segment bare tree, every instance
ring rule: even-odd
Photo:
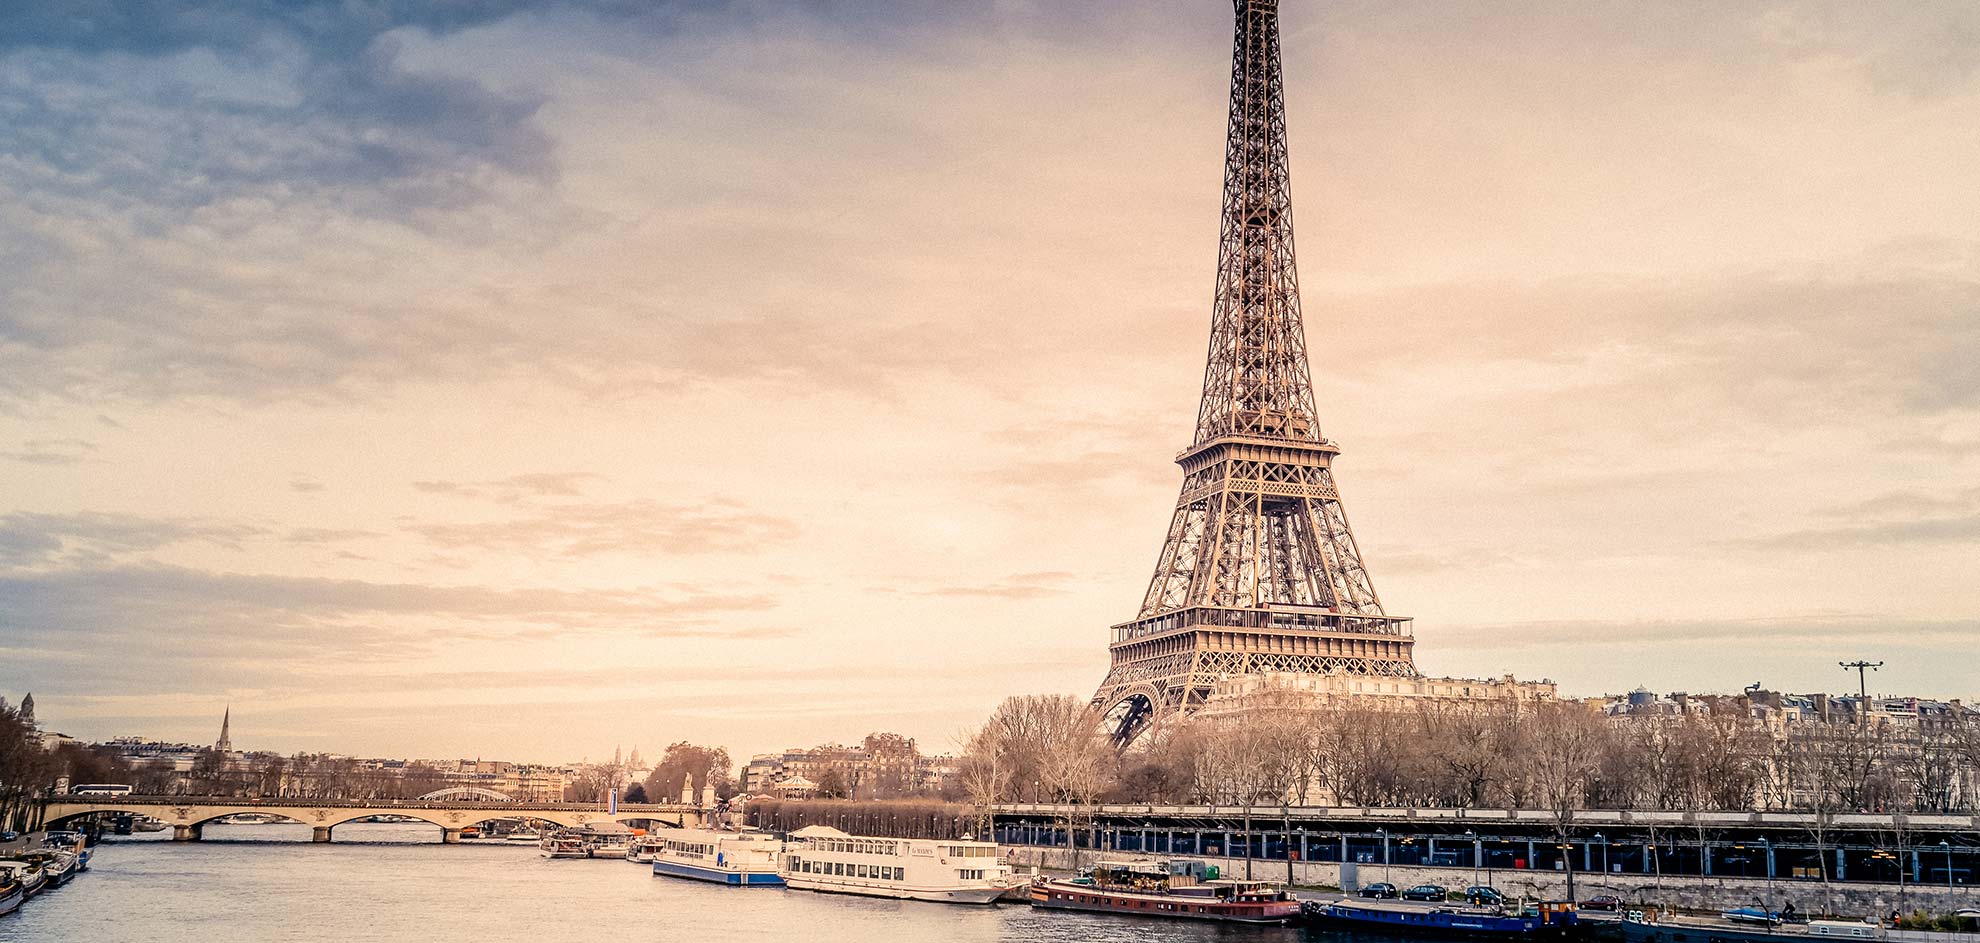
[[[1574,865],[1569,842],[1577,815],[1584,807],[1590,780],[1598,769],[1604,730],[1603,720],[1579,703],[1544,704],[1535,718],[1544,733],[1538,738],[1532,758],[1537,796],[1550,816],[1565,867],[1568,899],[1575,900]]]

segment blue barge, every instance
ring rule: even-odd
[[[1554,939],[1578,934],[1585,926],[1579,921],[1572,904],[1556,903],[1532,905],[1515,912],[1455,905],[1421,904],[1373,900],[1303,901],[1302,914],[1309,925],[1342,929],[1369,930],[1390,933],[1419,933],[1442,937],[1525,939]]]

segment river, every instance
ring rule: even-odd
[[[653,876],[649,866],[620,861],[543,859],[533,846],[497,843],[442,845],[433,826],[353,823],[338,826],[332,844],[313,844],[302,825],[208,825],[201,842],[173,845],[164,833],[115,839],[99,847],[89,872],[0,919],[0,941],[28,943],[320,943],[358,941],[420,941],[424,943],[501,943],[526,940],[638,943],[769,941],[888,943],[892,941],[1039,941],[1049,943],[1298,943],[1302,930],[1176,923],[1141,918],[1034,911],[1023,905],[968,907],[839,896],[770,888],[739,889]]]

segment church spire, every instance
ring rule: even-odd
[[[219,739],[215,745],[215,750],[224,753],[228,753],[233,751],[230,734],[230,719],[231,709],[230,704],[223,714],[223,724]]]

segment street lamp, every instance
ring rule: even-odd
[[[1947,859],[1947,882],[1949,891],[1953,891],[1954,880],[1952,851],[1948,841],[1943,840],[1939,843],[1945,851]]]
[[[1288,888],[1295,883],[1295,861],[1304,857],[1299,850],[1304,848],[1304,836],[1305,830],[1302,826],[1298,831],[1298,844],[1293,844],[1295,835],[1288,833],[1283,837],[1287,843],[1286,856],[1288,863]]]
[[[1467,829],[1463,836],[1471,841],[1472,845],[1471,853],[1473,876],[1472,884],[1477,887],[1478,883],[1480,848],[1475,831],[1471,829]]]
[[[1763,845],[1764,864],[1766,869],[1766,890],[1769,910],[1771,909],[1773,900],[1772,891],[1772,885],[1774,873],[1774,858],[1771,846],[1771,839],[1765,835],[1760,838]]]
[[[1385,828],[1379,828],[1378,833],[1381,843],[1384,872],[1384,883],[1391,883],[1390,872],[1390,858],[1388,836]]]
[[[1602,843],[1603,847],[1603,873],[1606,875],[1610,873],[1609,854],[1609,844],[1604,834],[1599,831],[1593,835],[1594,840]]]

